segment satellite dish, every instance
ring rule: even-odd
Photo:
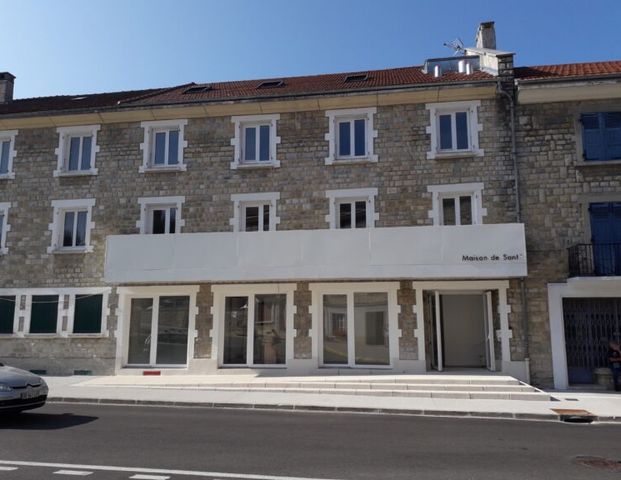
[[[460,55],[465,53],[465,47],[463,41],[459,38],[457,38],[452,41],[448,42],[445,42],[443,45],[448,48],[452,49],[454,51],[453,55]]]

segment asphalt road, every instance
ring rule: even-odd
[[[574,462],[577,456],[595,456],[621,462],[621,425],[593,425],[501,420],[457,419],[422,417],[233,410],[100,406],[57,404],[17,416],[0,417],[0,480],[47,479],[62,480],[63,476],[83,477],[94,480],[125,479],[235,479],[276,480],[293,477],[320,479],[503,479],[621,479],[621,463],[608,469],[579,465]]]

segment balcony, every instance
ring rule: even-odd
[[[569,277],[619,276],[621,276],[621,243],[611,243],[607,244],[579,244],[568,248],[569,272]]]
[[[105,280],[110,283],[225,282],[236,281],[347,280],[374,280],[407,278],[428,279],[502,278],[523,277],[527,274],[524,224],[494,224],[488,225],[410,227],[377,228],[352,230],[301,230],[262,232],[193,233],[170,235],[125,235],[108,237],[105,266]]]

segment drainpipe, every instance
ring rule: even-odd
[[[517,154],[516,133],[516,112],[515,97],[507,92],[503,89],[500,80],[497,85],[497,89],[498,93],[506,97],[509,103],[510,113],[511,147],[511,157],[513,165],[514,175],[515,207],[517,223],[522,223],[521,198],[520,196],[519,173]],[[529,346],[529,326],[528,303],[524,278],[520,278],[519,282],[522,307],[522,324],[525,358],[524,358],[526,373],[526,381],[530,384],[530,369]]]

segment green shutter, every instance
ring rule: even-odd
[[[0,334],[9,334],[13,333],[13,326],[14,320],[15,306],[16,296],[0,296]]]
[[[73,333],[101,333],[102,307],[103,299],[103,295],[99,294],[100,295],[76,295],[74,320],[73,329]]]
[[[36,295],[32,297],[31,317],[29,333],[56,333],[57,329],[59,295]]]

